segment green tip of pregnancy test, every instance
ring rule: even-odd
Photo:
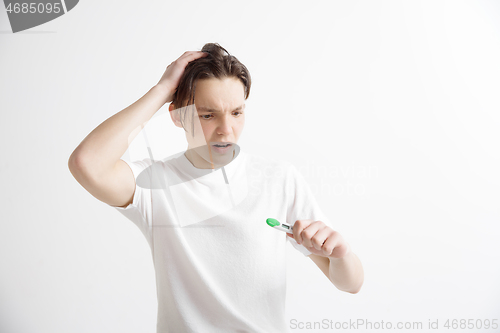
[[[281,225],[280,224],[280,222],[273,218],[268,218],[266,221],[267,224],[272,227],[277,226]]]

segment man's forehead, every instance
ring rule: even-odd
[[[234,106],[236,107],[231,108],[231,106],[227,105],[221,106],[223,107],[217,106],[217,107],[205,105],[198,105],[196,107],[197,111],[202,112],[221,112],[224,110],[229,110],[233,111],[242,110],[245,106],[244,102],[243,104],[239,105]]]
[[[245,89],[243,83],[239,80],[235,78],[227,78],[223,79],[211,78],[209,79],[203,79],[199,81],[196,90],[195,99],[195,103],[198,110],[209,110],[226,111],[235,109],[245,103]]]

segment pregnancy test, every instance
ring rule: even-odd
[[[293,226],[290,225],[285,223],[281,223],[277,220],[273,218],[268,218],[266,221],[268,225],[278,230],[284,231],[288,233],[293,234]]]

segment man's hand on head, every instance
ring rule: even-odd
[[[302,245],[313,254],[329,258],[334,258],[338,259],[343,257],[350,252],[350,246],[344,239],[340,233],[334,230],[321,221],[316,221],[309,219],[300,219],[302,220],[297,220],[293,226],[293,235],[288,233],[287,236],[295,239],[297,243]]]

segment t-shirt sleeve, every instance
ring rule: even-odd
[[[315,221],[319,220],[323,222],[328,226],[334,229],[333,225],[328,217],[323,212],[317,203],[314,195],[302,174],[292,165],[290,165],[288,170],[287,179],[287,197],[288,201],[287,220],[287,224],[294,225],[295,221],[302,219],[311,219]],[[297,243],[294,238],[286,236],[287,241],[291,242],[292,246],[305,256],[311,255],[311,252],[301,244]]]
[[[132,203],[125,207],[110,206],[117,210],[139,227],[139,228],[147,239],[151,236],[152,218],[152,210],[151,191],[150,186],[143,185],[149,183],[143,180],[151,175],[151,171],[148,167],[152,165],[151,159],[147,158],[142,160],[132,162],[123,160],[131,169],[135,179],[135,190]],[[137,181],[140,176],[142,181]]]

